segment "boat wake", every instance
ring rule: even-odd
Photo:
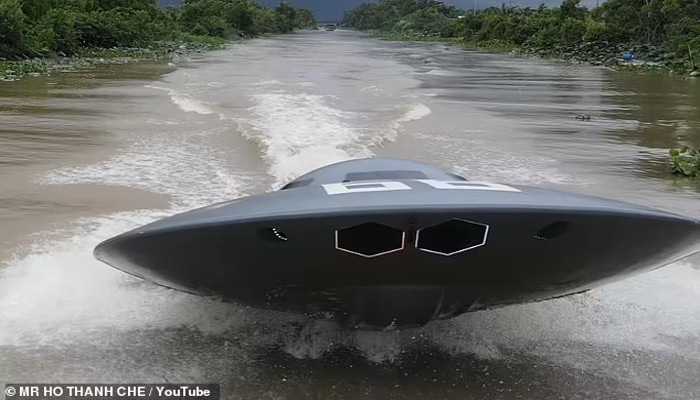
[[[337,97],[330,95],[323,95],[276,90],[252,95],[253,106],[247,110],[248,116],[237,119],[241,134],[257,146],[269,166],[269,174],[276,180],[274,188],[278,188],[299,176],[319,167],[346,160],[370,157],[374,156],[373,148],[395,140],[403,124],[422,119],[430,115],[431,111],[425,104],[414,102],[396,105],[393,109],[400,113],[396,116],[390,111],[389,123],[377,124],[370,114],[357,111],[346,111],[336,105]]]

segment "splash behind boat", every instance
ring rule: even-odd
[[[95,257],[114,267],[157,284],[200,295],[217,297],[256,307],[307,313],[331,313],[348,327],[373,328],[421,326],[431,320],[453,317],[467,312],[548,299],[580,292],[613,281],[654,269],[700,251],[700,222],[683,216],[627,203],[545,189],[468,181],[461,177],[421,163],[391,159],[364,159],[338,163],[307,173],[278,191],[246,197],[173,216],[128,232],[97,245]]]

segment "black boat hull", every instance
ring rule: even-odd
[[[263,308],[308,313],[334,313],[345,325],[368,328],[420,326],[431,320],[453,317],[468,312],[568,295],[663,266],[700,250],[700,225],[697,220],[624,203],[540,189],[477,184],[462,190],[451,190],[441,182],[450,182],[460,189],[472,184],[452,175],[434,176],[434,170],[424,170],[426,177],[444,180],[398,180],[357,179],[355,183],[327,184],[337,178],[326,172],[365,164],[368,169],[381,160],[360,160],[303,177],[280,191],[208,207],[151,224],[102,243],[94,250],[97,258],[128,273],[167,287],[200,295],[211,296]],[[387,169],[377,175],[411,176],[410,169]]]

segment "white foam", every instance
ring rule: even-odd
[[[284,82],[274,79],[265,79],[259,81],[254,84],[254,86],[264,87],[273,86],[292,86],[309,87],[313,87],[317,85],[312,82]]]
[[[430,70],[422,73],[423,75],[436,76],[458,76],[461,74],[441,69],[432,69]]]
[[[390,122],[387,126],[372,130],[373,134],[366,139],[369,146],[373,147],[382,146],[387,142],[394,142],[406,124],[411,122],[420,120],[430,115],[432,111],[427,105],[417,102],[412,102],[404,104],[400,104],[395,107],[400,113],[398,117]]]
[[[517,306],[466,315],[453,320],[435,323],[426,330],[430,340],[453,352],[474,352],[475,343],[491,342],[496,348],[525,349],[549,356],[561,355],[562,346],[578,343],[577,348],[583,348],[588,342],[600,347],[671,352],[700,359],[700,355],[689,354],[664,338],[673,338],[689,341],[700,339],[699,329],[700,325],[700,271],[693,268],[691,262],[682,262],[659,270],[599,288],[585,294],[538,303]],[[465,332],[473,340],[464,340]]]
[[[388,332],[342,331],[330,321],[309,321],[296,330],[285,328],[276,333],[282,336],[283,349],[296,358],[318,359],[333,350],[345,347],[354,347],[370,361],[380,363],[400,361],[406,350],[423,345],[434,346],[450,354],[469,354],[479,359],[502,359],[515,352],[545,357],[558,364],[567,364],[576,368],[594,369],[611,375],[620,361],[615,354],[610,354],[612,364],[608,365],[601,357],[600,351],[607,349],[661,352],[700,360],[700,355],[690,353],[676,342],[695,343],[700,337],[697,330],[700,325],[700,273],[689,260],[663,269],[599,288],[585,294],[548,301],[468,314],[450,320],[434,322],[421,329]],[[598,349],[588,355],[584,349]]]
[[[371,86],[366,86],[361,88],[360,91],[361,93],[370,92],[375,93],[379,93],[383,90],[381,88],[375,85],[369,85]]]
[[[240,128],[246,138],[260,145],[265,158],[270,165],[269,173],[277,179],[276,186],[281,185],[301,175],[319,167],[344,160],[374,156],[372,147],[382,145],[385,141],[394,141],[403,124],[421,119],[431,114],[431,109],[424,104],[416,102],[396,105],[401,114],[384,127],[380,126],[365,128],[361,123],[370,116],[361,113],[345,111],[332,106],[333,102],[339,99],[333,95],[318,95],[277,90],[253,95],[254,106],[249,110],[251,117],[240,121]]]
[[[209,115],[215,112],[207,106],[204,102],[197,100],[185,95],[181,95],[176,92],[171,92],[171,98],[174,104],[175,104],[182,110],[186,112],[194,112],[198,114],[205,115]]]
[[[355,345],[363,354],[369,360],[375,362],[392,362],[398,359],[405,345],[405,340],[402,336],[401,332],[396,331],[392,332],[384,332],[356,331]]]
[[[202,115],[209,115],[214,114],[214,111],[210,108],[208,104],[200,100],[193,98],[191,95],[182,93],[176,90],[152,85],[145,85],[145,87],[158,90],[168,91],[171,101],[183,111],[188,112],[193,112]]]
[[[255,83],[256,86],[263,86],[279,85],[283,85],[284,83],[280,81],[273,79],[263,79],[265,80],[261,80]]]
[[[408,109],[404,115],[397,121],[401,122],[405,122],[416,121],[424,118],[430,115],[432,112],[430,108],[424,104],[420,103],[412,103],[407,107]]]
[[[270,166],[269,173],[277,179],[277,184],[283,184],[313,169],[336,162],[358,157],[370,157],[374,154],[362,142],[362,132],[353,127],[352,120],[360,117],[355,113],[343,111],[330,106],[328,96],[280,92],[253,95],[255,105],[249,110],[252,118],[247,120],[248,129],[244,129],[244,136],[261,145],[264,156]]]
[[[241,187],[247,182],[248,178],[231,170],[231,166],[224,161],[229,155],[207,143],[206,137],[226,131],[226,126],[218,128],[185,134],[154,132],[136,138],[132,146],[102,162],[85,166],[67,167],[50,171],[40,178],[40,183],[57,184],[93,183],[138,188],[172,196],[174,206],[179,209],[201,206],[214,202],[229,200],[241,195]],[[228,154],[234,150],[225,150]]]
[[[148,124],[160,126],[164,125],[169,126],[179,125],[178,121],[169,120],[156,118],[150,118],[145,121]]]
[[[99,218],[79,220],[76,224],[71,235],[55,240],[43,240],[36,243],[31,254],[14,260],[0,272],[0,346],[59,346],[89,342],[99,346],[101,341],[107,343],[124,332],[184,327],[209,334],[219,334],[244,327],[250,317],[257,321],[265,321],[264,311],[259,315],[253,310],[166,289],[135,278],[102,264],[93,258],[92,249],[101,241],[169,214],[165,212],[142,211],[119,213]]]
[[[348,333],[342,331],[340,327],[333,321],[317,320],[319,321],[306,321],[297,332],[293,332],[287,331],[282,334],[282,349],[289,354],[298,359],[320,359],[328,352],[348,343]]]
[[[214,129],[177,131],[166,125],[164,130],[140,134],[136,132],[125,149],[102,162],[90,165],[69,167],[51,171],[39,178],[43,184],[96,183],[139,188],[172,196],[170,209],[120,213],[100,217],[79,220],[67,231],[45,233],[39,237],[28,254],[10,261],[0,272],[0,345],[16,345],[76,343],[107,339],[125,331],[185,326],[213,333],[231,329],[244,321],[244,309],[161,288],[110,268],[94,259],[91,251],[100,241],[183,210],[240,197],[247,180],[235,172],[227,161],[232,150],[223,151],[213,147],[212,137],[224,134],[228,128],[223,126]],[[155,115],[153,128],[162,121]]]
[[[219,337],[244,337],[247,345],[255,347],[280,346],[282,350],[299,359],[319,359],[330,351],[350,347],[356,348],[369,360],[375,362],[392,362],[398,360],[403,350],[412,340],[412,332],[357,332],[344,330],[331,320],[307,320],[299,315],[268,312],[216,301],[162,288],[118,271],[95,260],[92,254],[93,247],[103,240],[168,215],[170,211],[124,212],[98,218],[82,219],[52,239],[50,233],[35,243],[32,253],[14,260],[0,272],[0,346],[32,347],[37,346],[59,347],[89,344],[98,348],[108,348],[121,340],[120,336],[137,331],[160,331],[173,328],[182,328]]]
[[[91,165],[68,167],[50,171],[39,178],[41,183],[50,184],[94,183],[138,188],[172,196],[170,209],[119,213],[103,217],[78,220],[72,230],[42,235],[28,255],[14,259],[0,273],[0,345],[56,344],[108,338],[116,332],[186,326],[213,332],[230,329],[244,319],[241,315],[243,309],[164,289],[129,276],[96,261],[91,251],[100,241],[179,211],[239,197],[247,181],[227,163],[232,149],[223,150],[213,147],[212,138],[227,131],[226,125],[206,130],[189,129],[186,125],[180,132],[166,122],[165,129],[129,136],[126,148],[104,161]],[[162,118],[155,116],[149,119],[152,128],[165,124]],[[213,311],[217,316],[206,315]]]
[[[307,320],[305,321],[295,321],[295,325],[278,325],[280,329],[275,333],[280,335],[283,350],[294,357],[300,359],[320,359],[329,352],[343,348],[353,348],[361,353],[367,360],[377,363],[389,363],[398,361],[405,349],[416,341],[417,337],[416,332],[402,332],[397,330],[384,332],[378,331],[360,331],[346,330],[333,321],[327,320]],[[298,329],[289,329],[297,325]]]

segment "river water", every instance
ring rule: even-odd
[[[163,289],[131,278],[93,260],[91,251],[99,241],[172,213],[275,188],[311,169],[336,161],[369,156],[403,157],[436,164],[473,179],[555,188],[635,202],[700,218],[700,185],[669,177],[664,161],[668,149],[683,142],[700,146],[700,81],[662,75],[622,73],[601,68],[464,50],[439,44],[401,44],[362,39],[356,32],[312,32],[248,41],[223,50],[162,64],[144,63],[95,67],[91,70],[28,78],[0,85],[0,379],[6,382],[136,382],[221,382],[226,399],[372,398],[537,399],[691,399],[700,397],[700,259],[694,257],[663,269],[568,298],[472,314],[403,332],[344,332],[328,321],[309,321],[297,316],[238,307]],[[577,121],[576,114],[591,114],[591,121]]]

